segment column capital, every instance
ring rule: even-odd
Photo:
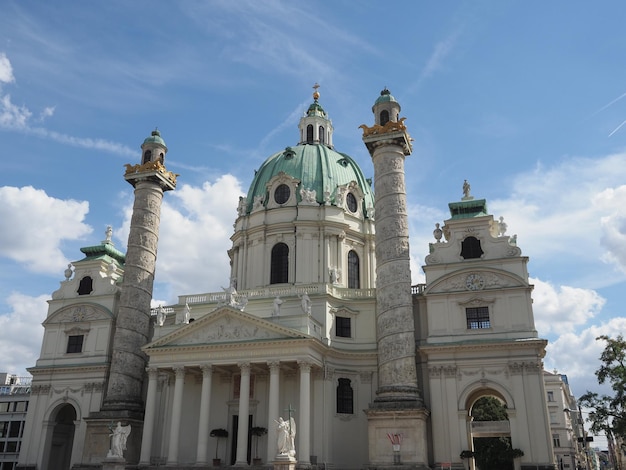
[[[208,375],[212,374],[213,370],[213,366],[210,364],[204,364],[200,366],[200,368],[203,374],[203,377]]]
[[[305,361],[297,361],[300,371],[305,372],[310,372],[313,365],[311,362]]]
[[[269,368],[271,373],[275,373],[279,371],[280,369],[280,361],[268,361],[267,364]]]
[[[240,369],[242,375],[250,375],[251,365],[249,362],[240,362],[242,363],[238,363],[237,365]]]
[[[147,366],[146,371],[150,380],[154,380],[158,378],[158,374],[159,370],[157,367],[148,367]]]
[[[185,367],[183,366],[175,366],[177,367],[173,367],[173,368],[176,378],[177,379],[182,378],[180,379],[184,378],[185,374]]]

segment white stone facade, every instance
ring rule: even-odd
[[[126,461],[144,467],[157,465],[210,467],[217,453],[222,465],[246,466],[258,457],[265,465],[277,460],[277,419],[293,417],[296,423],[295,464],[302,467],[329,465],[337,469],[437,467],[446,462],[459,469],[471,463],[460,458],[461,450],[471,450],[473,439],[492,434],[507,436],[525,454],[515,461],[516,468],[552,469],[554,458],[542,366],[546,343],[535,331],[527,262],[516,242],[486,210],[486,204],[469,196],[469,187],[462,201],[451,204],[451,216],[436,234],[425,264],[426,285],[411,287],[408,266],[408,224],[402,160],[410,151],[410,140],[396,104],[388,93],[377,101],[376,125],[364,129],[364,141],[373,155],[380,200],[374,201],[370,184],[350,158],[331,149],[333,128],[316,98],[300,125],[300,144],[272,156],[275,171],[256,175],[247,198],[242,197],[236,215],[230,255],[232,272],[224,274],[223,292],[184,294],[160,312],[142,312],[150,320],[146,341],[132,351],[147,358],[142,394],[145,415],[132,421]],[[75,264],[51,299],[40,359],[33,369],[33,390],[20,463],[23,468],[42,469],[57,461],[63,469],[98,464],[107,456],[109,424],[102,416],[114,353],[113,338],[125,343],[115,332],[125,262],[122,254],[112,250],[108,239]],[[488,394],[507,404],[508,421],[478,424],[471,421],[471,408],[477,399]],[[300,163],[314,150],[319,157],[321,177],[311,178]],[[72,434],[65,460],[51,452],[53,439]],[[131,241],[156,252],[156,230],[144,245],[139,231]],[[267,434],[251,438],[250,427],[267,427]],[[209,436],[214,429],[228,430],[228,438]],[[85,276],[91,279],[90,289],[80,285]],[[403,441],[394,449],[392,436]],[[78,352],[75,337],[83,338]]]

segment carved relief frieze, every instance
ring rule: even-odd
[[[83,388],[83,392],[90,393],[97,392],[95,393],[102,392],[102,391],[104,387],[104,383],[102,382],[90,382],[85,384]]]
[[[78,305],[66,308],[63,311],[55,313],[54,318],[54,322],[85,322],[110,318],[108,315],[91,305]]]
[[[443,365],[442,370],[444,377],[451,378],[456,377],[458,372],[458,370],[456,366],[450,365],[448,366],[444,366]]]
[[[463,376],[475,378],[479,377],[481,380],[485,380],[489,377],[504,375],[508,372],[506,367],[492,368],[488,368],[480,367],[482,368],[463,369],[458,372],[457,378],[460,380]]]
[[[45,395],[50,393],[51,391],[51,386],[48,384],[44,385],[35,385],[31,386],[31,394],[34,395]]]
[[[437,378],[441,377],[448,378],[454,378],[458,377],[459,371],[458,367],[454,365],[447,365],[445,366],[433,366],[429,367],[429,376],[432,378]]]
[[[217,320],[208,327],[194,331],[174,342],[177,345],[182,345],[211,342],[223,342],[240,340],[277,338],[281,336],[274,332],[243,321],[231,315],[225,315]]]
[[[472,291],[510,287],[518,285],[512,278],[488,271],[475,272],[465,272],[451,277],[437,284],[430,292],[447,292]],[[426,260],[431,263],[436,257],[429,255]]]
[[[541,361],[536,362],[530,361],[524,361],[518,362],[509,363],[507,367],[511,375],[518,375],[522,374],[526,372],[535,373],[541,372],[543,367]]]

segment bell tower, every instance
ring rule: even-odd
[[[372,108],[376,123],[371,127],[362,124],[364,142],[373,160],[375,185],[376,295],[376,312],[378,363],[378,386],[375,399],[366,412],[368,419],[369,451],[370,465],[375,466],[403,463],[418,468],[428,468],[426,424],[428,412],[424,407],[417,381],[415,333],[411,289],[408,222],[404,165],[404,159],[412,152],[412,145],[403,118],[399,119],[400,105],[388,90],[384,89]],[[387,436],[400,436],[403,442],[393,454]]]

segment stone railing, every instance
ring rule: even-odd
[[[254,289],[249,289],[238,291],[234,296],[237,300],[245,298],[249,301],[256,299],[266,299],[278,297],[294,297],[305,293],[309,295],[322,294],[327,294],[342,299],[362,299],[375,297],[376,289],[351,289],[339,287],[329,284],[305,284],[303,285],[290,285],[272,286]],[[230,298],[230,294],[226,292],[214,292],[194,295],[180,296],[178,301],[180,305],[188,304],[213,303],[226,303]],[[166,307],[166,313],[170,313]]]

